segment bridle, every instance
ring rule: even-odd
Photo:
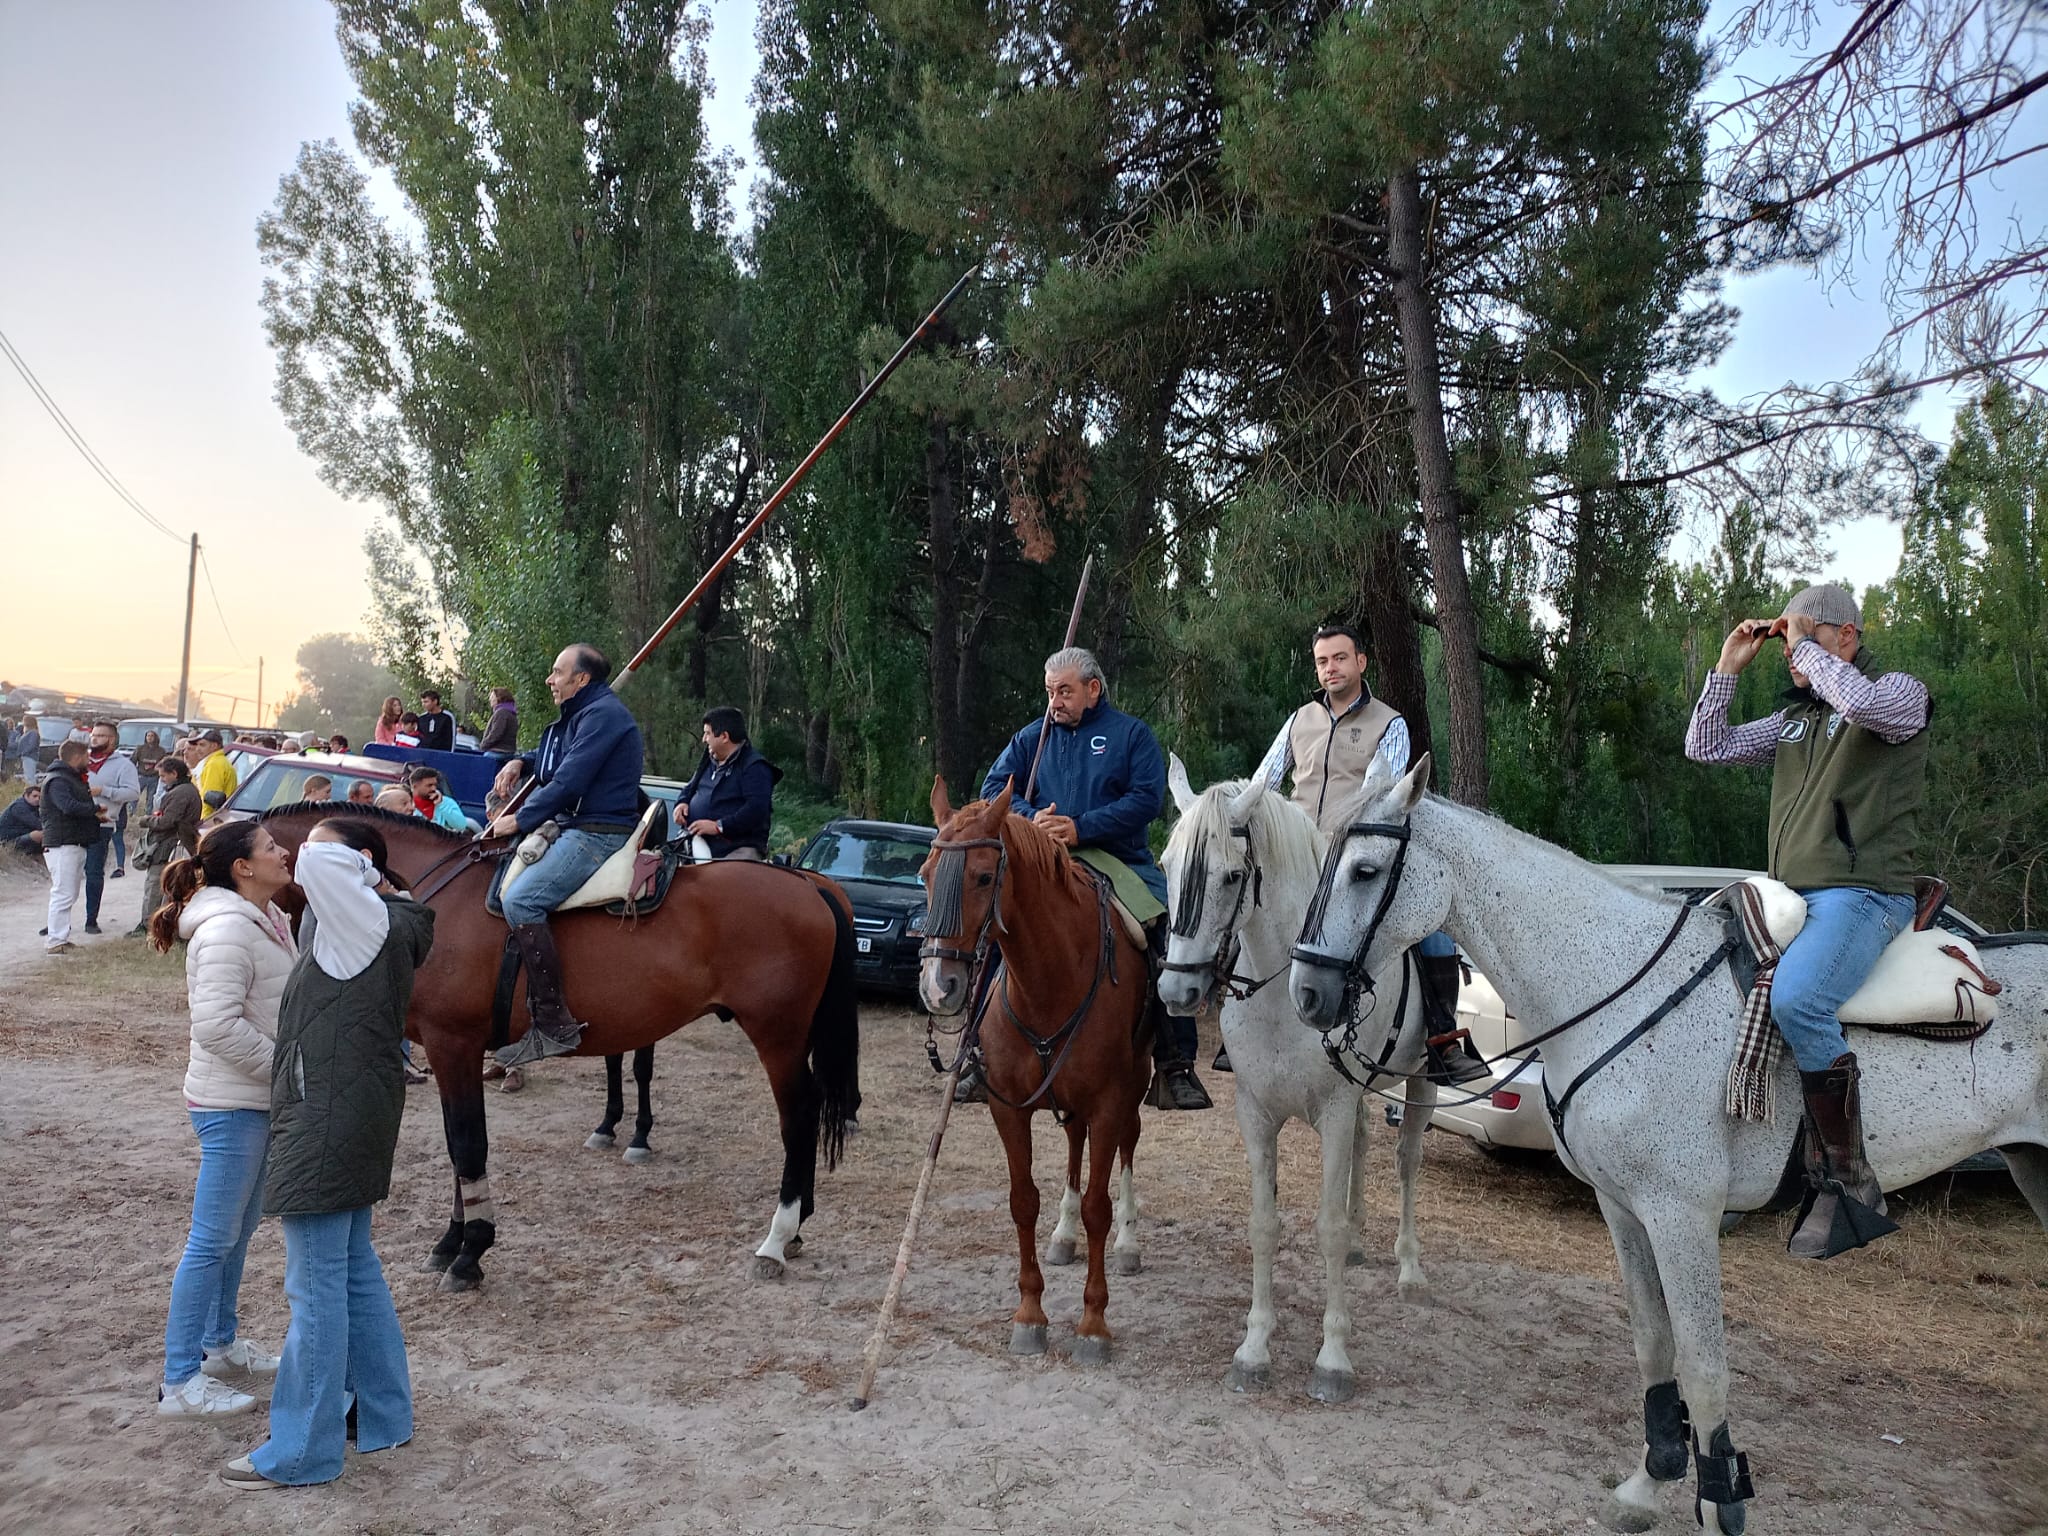
[[[1397,893],[1405,868],[1412,832],[1407,821],[1399,822],[1352,822],[1332,843],[1305,916],[1300,941],[1290,949],[1290,960],[1328,969],[1338,964],[1329,953],[1309,946],[1320,940],[1348,840],[1355,836],[1382,836],[1394,839],[1399,846],[1378,903],[1367,928],[1350,960],[1343,965],[1344,989],[1339,1002],[1338,1017],[1349,1020],[1355,1012],[1361,997],[1371,994],[1375,984],[1364,963]]]
[[[934,873],[932,899],[927,912],[924,940],[918,951],[919,959],[937,959],[968,964],[971,971],[980,967],[986,959],[990,927],[1007,932],[1001,913],[1003,882],[1007,867],[1008,850],[1005,841],[1000,836],[965,839],[935,839],[930,846],[941,858]],[[998,851],[991,901],[970,949],[939,943],[938,939],[956,937],[963,905],[967,852],[987,847]]]
[[[1229,826],[1229,835],[1244,840],[1245,870],[1229,920],[1219,930],[1215,950],[1209,958],[1196,961],[1159,960],[1158,968],[1162,973],[1208,975],[1212,984],[1236,1000],[1246,1000],[1284,973],[1286,967],[1259,981],[1235,973],[1240,951],[1239,928],[1248,898],[1253,908],[1262,908],[1262,873],[1247,826]],[[1206,903],[1209,846],[1205,840],[1192,851],[1183,879],[1181,897],[1169,928],[1171,936],[1187,938],[1199,932]]]

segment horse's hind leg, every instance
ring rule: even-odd
[[[1055,1227],[1049,1238],[1044,1257],[1045,1264],[1057,1266],[1069,1265],[1074,1261],[1078,1241],[1083,1235],[1080,1221],[1082,1157],[1087,1126],[1079,1120],[1070,1118],[1065,1127],[1068,1143],[1067,1173]]]
[[[654,1046],[650,1045],[635,1049],[633,1061],[633,1073],[637,1091],[637,1110],[634,1134],[624,1155],[624,1161],[630,1164],[640,1164],[649,1161],[653,1155],[647,1138],[653,1124],[651,1104],[651,1084],[653,1073]]]
[[[1418,1301],[1427,1298],[1429,1288],[1420,1263],[1421,1250],[1416,1227],[1416,1203],[1419,1177],[1424,1155],[1424,1141],[1437,1101],[1437,1085],[1419,1072],[1407,1080],[1405,1106],[1395,1152],[1400,1194],[1400,1212],[1395,1251],[1398,1267],[1398,1293],[1403,1300]]]
[[[1261,1391],[1270,1385],[1270,1340],[1275,1320],[1272,1274],[1280,1233],[1280,1221],[1277,1205],[1277,1136],[1280,1125],[1262,1106],[1256,1096],[1257,1073],[1247,1071],[1242,1059],[1237,1065],[1236,1110],[1250,1174],[1251,1204],[1249,1235],[1252,1254],[1252,1291],[1244,1338],[1234,1356],[1226,1384],[1237,1392]]]
[[[1356,1393],[1356,1377],[1347,1351],[1351,1321],[1345,1285],[1346,1258],[1352,1242],[1351,1194],[1354,1186],[1354,1148],[1359,1136],[1359,1115],[1348,1095],[1333,1091],[1325,1099],[1317,1125],[1321,1145],[1322,1179],[1316,1227],[1325,1267],[1326,1305],[1323,1320],[1323,1343],[1312,1370],[1308,1394],[1326,1404],[1349,1401]]]
[[[1105,1111],[1089,1121],[1087,1185],[1082,1198],[1082,1218],[1088,1241],[1087,1271],[1083,1295],[1083,1313],[1073,1345],[1072,1357],[1078,1364],[1106,1364],[1110,1357],[1112,1337],[1106,1321],[1107,1300],[1106,1255],[1113,1211],[1109,1187],[1117,1162],[1122,1126]]]
[[[442,1097],[445,1135],[455,1175],[454,1213],[449,1227],[426,1261],[425,1268],[442,1271],[442,1291],[472,1290],[482,1282],[481,1257],[495,1242],[495,1211],[487,1174],[488,1145],[481,1072],[482,1060],[472,1041],[453,1050],[429,1051]],[[461,1061],[439,1059],[448,1056],[464,1057]]]
[[[2048,1148],[2030,1144],[2014,1144],[1999,1148],[2005,1159],[2015,1183],[2044,1227],[2048,1227]]]
[[[1030,1115],[990,1100],[991,1115],[1005,1151],[1010,1182],[1010,1209],[1017,1236],[1019,1255],[1018,1289],[1020,1302],[1015,1312],[1009,1349],[1012,1354],[1035,1355],[1046,1353],[1048,1322],[1042,1303],[1044,1282],[1036,1251],[1035,1234],[1041,1198],[1033,1178]]]
[[[1121,1275],[1138,1274],[1142,1265],[1137,1229],[1139,1211],[1134,1182],[1134,1159],[1140,1124],[1140,1116],[1134,1111],[1129,1117],[1127,1128],[1118,1143],[1119,1185],[1114,1211],[1114,1238],[1110,1258],[1111,1266]]]
[[[816,1168],[822,1094],[807,1062],[799,1054],[769,1075],[779,1110],[785,1160],[777,1207],[767,1236],[756,1253],[754,1271],[758,1278],[782,1279],[786,1260],[802,1250],[801,1224],[814,1208]]]
[[[606,1102],[604,1116],[600,1124],[586,1140],[584,1148],[594,1150],[609,1150],[615,1146],[615,1132],[624,1112],[622,1074],[623,1054],[612,1054],[605,1057],[606,1081]]]

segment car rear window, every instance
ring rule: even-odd
[[[930,849],[922,842],[842,831],[825,831],[804,855],[802,867],[836,879],[849,879],[910,886],[921,884],[918,872]]]
[[[369,782],[373,791],[388,787],[394,780],[379,779],[333,766],[275,758],[261,762],[247,778],[230,802],[234,809],[259,812],[278,806],[296,803],[304,799],[306,782],[316,776],[326,776],[334,783],[330,799],[345,801],[356,782]]]

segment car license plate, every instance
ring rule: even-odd
[[[872,952],[872,938],[862,936],[857,938],[857,949],[859,953],[866,954]]]

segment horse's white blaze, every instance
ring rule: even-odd
[[[785,1261],[788,1244],[797,1235],[800,1224],[800,1205],[797,1201],[778,1205],[772,1220],[767,1236],[757,1252],[758,1257],[771,1259],[779,1263]]]
[[[1050,1236],[1049,1242],[1077,1245],[1085,1241],[1081,1220],[1081,1191],[1068,1185],[1062,1192],[1056,1224]]]
[[[1615,1243],[1644,1389],[1675,1379],[1702,1441],[1727,1419],[1727,1372],[1718,1235],[1721,1212],[1760,1206],[1780,1179],[1799,1116],[1782,1110],[1773,1126],[1728,1117],[1723,1090],[1735,1047],[1739,998],[1725,971],[1706,980],[1647,1037],[1618,1056],[1578,1091],[1565,1126],[1567,1166],[1595,1189]],[[1626,980],[1669,931],[1677,909],[1488,816],[1433,798],[1407,806],[1409,786],[1371,778],[1346,820],[1395,823],[1407,813],[1411,836],[1403,879],[1366,959],[1376,972],[1390,977],[1402,950],[1433,929],[1446,928],[1496,984],[1513,1012],[1533,1034],[1553,1027]],[[1995,952],[1991,971],[2006,987],[2004,1013],[1993,1034],[1972,1047],[1856,1032],[1870,1160],[1885,1186],[1896,1188],[1993,1146],[2019,1144],[2020,1187],[2048,1223],[2048,1111],[2048,950],[2025,947]],[[1687,922],[1662,961],[1633,993],[1542,1046],[1547,1079],[1560,1087],[1575,1080],[1700,965],[1724,937],[1720,922],[1703,916]],[[1383,877],[1338,880],[1317,948],[1342,960],[1355,953],[1383,893]],[[1383,870],[1392,860],[1392,841],[1359,839],[1345,852],[1353,868]],[[1291,980],[1297,996],[1327,999],[1334,982],[1329,970],[1297,964]],[[1778,1093],[1780,1105],[1799,1104],[1798,1084],[1788,1055]],[[1638,1470],[1616,1492],[1630,1504],[1646,1493]],[[1721,1529],[1712,1504],[1704,1528]]]
[[[1135,1194],[1132,1167],[1127,1164],[1122,1167],[1114,1211],[1115,1233],[1112,1251],[1120,1255],[1136,1255],[1139,1251],[1137,1234],[1138,1204]],[[1062,1210],[1064,1216],[1065,1204],[1064,1199]]]
[[[1318,1368],[1349,1375],[1351,1321],[1344,1270],[1361,1224],[1365,1110],[1360,1089],[1331,1070],[1317,1034],[1299,1023],[1280,978],[1244,999],[1223,998],[1219,1020],[1234,1074],[1236,1111],[1250,1169],[1252,1281],[1245,1336],[1234,1358],[1241,1372],[1260,1373],[1270,1367],[1270,1339],[1276,1321],[1272,1268],[1282,1232],[1276,1192],[1277,1135],[1286,1121],[1297,1118],[1318,1129],[1324,1162],[1316,1230],[1325,1265],[1326,1303]],[[1259,784],[1218,784],[1183,804],[1184,815],[1162,860],[1169,879],[1169,911],[1179,911],[1180,881],[1189,869],[1198,838],[1206,845],[1209,880],[1197,933],[1169,936],[1168,959],[1196,965],[1213,958],[1243,887],[1223,883],[1231,870],[1246,878],[1246,845],[1259,864],[1258,901],[1244,900],[1239,917],[1239,974],[1258,981],[1283,973],[1321,864],[1323,842],[1305,812]],[[1417,1103],[1406,1117],[1401,1160],[1402,1222],[1396,1248],[1404,1296],[1422,1285],[1413,1209],[1423,1135],[1435,1097],[1410,1089]],[[1412,984],[1403,1035],[1390,1064],[1401,1074],[1419,1073],[1424,1055],[1421,995]],[[1199,997],[1203,985],[1187,972],[1169,973],[1160,991],[1170,1005]],[[1231,835],[1232,826],[1249,826],[1250,839]],[[1382,990],[1388,1010],[1399,992]]]

